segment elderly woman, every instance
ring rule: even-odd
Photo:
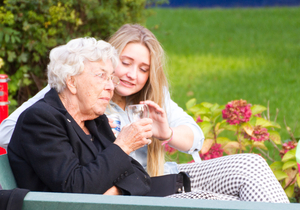
[[[18,187],[36,191],[74,192],[81,193],[118,194],[144,195],[149,191],[150,179],[148,175],[140,164],[128,155],[133,151],[143,146],[149,142],[148,138],[152,137],[152,119],[143,119],[124,128],[116,140],[108,123],[108,119],[103,114],[113,94],[114,88],[119,83],[119,79],[113,75],[118,61],[118,56],[114,48],[109,44],[103,41],[97,41],[93,38],[80,38],[72,40],[65,45],[54,48],[50,53],[50,62],[48,66],[48,79],[51,89],[44,97],[26,110],[20,115],[8,148],[8,156]]]

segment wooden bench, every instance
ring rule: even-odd
[[[280,204],[256,202],[223,201],[203,200],[178,199],[154,197],[132,196],[111,196],[91,194],[60,193],[36,192],[30,192],[25,196],[22,210],[41,210],[39,209],[48,210],[94,210],[98,209],[105,210],[148,210],[152,209],[159,210],[190,210],[194,209],[219,210],[256,210],[260,209],[265,210],[281,210],[285,209],[292,210],[300,210],[300,204]],[[0,183],[3,188],[9,190],[17,187],[15,180],[8,161],[7,155],[0,155]]]

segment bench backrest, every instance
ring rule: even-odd
[[[7,154],[3,154],[5,155],[0,155],[0,185],[1,185],[3,189],[8,190],[16,188],[17,186],[15,179],[10,166],[8,159]]]

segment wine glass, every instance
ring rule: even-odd
[[[143,118],[148,118],[149,116],[149,108],[147,104],[135,104],[133,105],[129,105],[126,110],[127,112],[128,118],[131,123]]]

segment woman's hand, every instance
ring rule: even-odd
[[[151,143],[151,140],[147,138],[153,137],[152,136],[152,123],[153,123],[152,119],[146,118],[144,118],[128,125],[124,126],[116,139],[114,143],[118,145],[126,154],[129,154],[134,151],[146,145]]]
[[[108,117],[108,121],[110,126],[112,129],[112,131],[115,135],[116,134],[116,130],[112,128],[116,128],[118,126],[112,122],[114,122],[114,120]]]
[[[149,116],[153,121],[152,129],[153,135],[153,137],[163,140],[167,139],[171,136],[172,132],[169,126],[167,118],[167,115],[164,109],[162,109],[159,105],[152,101],[146,100],[148,101],[143,101],[139,103],[143,104],[147,104],[149,108]]]
[[[112,187],[106,191],[103,195],[121,195],[122,194],[120,189],[115,186]]]
[[[108,121],[111,128],[115,128],[117,125],[113,123],[115,121],[113,119],[108,117]]]

